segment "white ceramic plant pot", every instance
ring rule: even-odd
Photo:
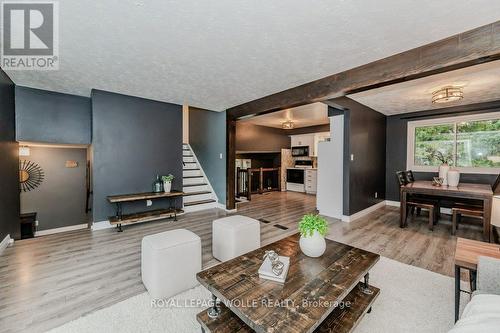
[[[450,168],[448,164],[443,164],[439,166],[439,178],[442,178],[443,180],[443,184],[441,185],[447,186],[448,184],[448,179],[447,174]]]
[[[299,244],[301,249],[304,254],[310,257],[319,257],[325,252],[326,248],[326,242],[323,236],[316,231],[314,231],[313,235],[308,237],[301,236]]]
[[[172,182],[163,182],[164,188],[164,192],[168,193],[172,192],[171,191]]]
[[[449,170],[447,174],[448,178],[448,185],[452,187],[457,187],[459,183],[460,177],[460,173],[458,170],[452,169],[453,170]]]

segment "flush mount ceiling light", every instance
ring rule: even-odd
[[[446,103],[460,100],[464,98],[463,91],[462,87],[451,86],[447,86],[440,89],[432,93],[432,102],[433,104],[438,103]]]
[[[289,120],[290,121],[286,121],[282,123],[282,128],[285,129],[293,129],[294,127],[295,126],[293,121]]]

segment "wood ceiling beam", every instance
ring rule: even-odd
[[[379,60],[311,82],[240,105],[227,109],[228,115],[234,119],[251,115],[257,115],[297,106],[326,100],[362,91],[445,72],[500,59],[500,21],[493,23],[435,42]]]

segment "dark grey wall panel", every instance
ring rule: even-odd
[[[37,220],[39,221],[38,230],[44,230],[88,223],[88,218],[85,211],[86,195],[86,172],[87,150],[79,148],[62,148],[30,147],[30,156],[21,158],[38,164],[44,170],[44,179],[40,186],[30,191],[21,193],[21,213],[37,212]],[[66,168],[66,161],[76,161],[79,165],[74,168]]]
[[[346,97],[331,100],[346,109],[344,121],[344,215],[352,215],[385,199],[386,129],[386,116]],[[351,162],[351,154],[355,156]]]
[[[226,112],[217,112],[189,107],[189,142],[212,186],[221,204],[226,205]],[[222,153],[222,159],[219,157]]]
[[[17,141],[30,141],[56,143],[91,144],[91,103],[89,98],[35,89],[24,87],[16,86],[16,137]]]
[[[153,181],[157,175],[173,174],[175,178],[173,184],[172,189],[182,190],[182,106],[97,90],[92,90],[93,168],[93,221],[100,221],[105,220],[114,213],[114,207],[105,200],[108,195],[151,191]],[[165,207],[165,202],[159,202],[151,207],[146,207],[145,201],[132,205],[128,205],[124,213],[135,211]]]
[[[399,201],[399,186],[395,173],[399,170],[406,170],[407,150],[407,125],[409,121],[437,118],[449,117],[468,114],[473,114],[495,112],[500,112],[500,102],[490,102],[464,106],[454,107],[437,110],[432,110],[391,116],[387,118],[387,157],[386,182],[387,200]],[[461,181],[488,184],[492,184],[496,178],[496,175],[473,174],[461,174]],[[427,172],[415,172],[415,178],[421,180],[431,180],[435,173]]]
[[[18,144],[15,140],[15,88],[13,83],[7,75],[0,68],[0,182],[1,186],[0,195],[0,242],[9,234],[11,238],[20,239],[20,234],[19,215],[20,209],[19,186],[19,181]]]
[[[297,128],[290,130],[284,130],[285,135],[297,135],[315,133],[325,132],[329,132],[330,130],[330,124],[324,124],[322,125],[318,125],[305,127]]]
[[[237,122],[236,129],[236,151],[247,152],[280,152],[282,148],[290,148],[291,140],[287,133],[283,130],[278,128],[274,128],[256,125],[249,123],[241,122]]]

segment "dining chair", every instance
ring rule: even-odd
[[[496,179],[493,185],[492,186],[493,193],[496,194],[500,189],[500,174],[499,174]]]
[[[452,234],[455,235],[461,221],[461,217],[465,216],[478,219],[484,222],[484,209],[482,204],[476,203],[470,203],[456,202],[452,208]],[[492,190],[494,194],[499,189],[500,183],[500,175],[498,175],[493,185],[492,186]]]
[[[435,207],[434,211],[436,216],[435,219],[434,224],[436,224],[440,217],[440,209],[441,203],[439,199],[438,198],[434,198],[427,195],[419,195],[413,195],[413,197],[417,199],[421,202],[429,204],[433,204]],[[412,170],[406,170],[404,172],[407,184],[408,183],[413,183],[415,180],[415,178]],[[417,216],[419,216],[421,212],[421,208],[416,208],[416,212]]]
[[[406,203],[406,209],[405,224],[408,217],[408,213],[412,215],[412,220],[416,209],[418,211],[417,215],[419,214],[421,209],[427,210],[429,213],[429,220],[428,225],[430,230],[432,231],[436,220],[436,208],[435,204],[424,199],[412,195],[408,195]],[[396,174],[400,187],[409,184],[409,180],[413,178],[413,173],[412,178],[408,179],[406,171],[397,171]]]

